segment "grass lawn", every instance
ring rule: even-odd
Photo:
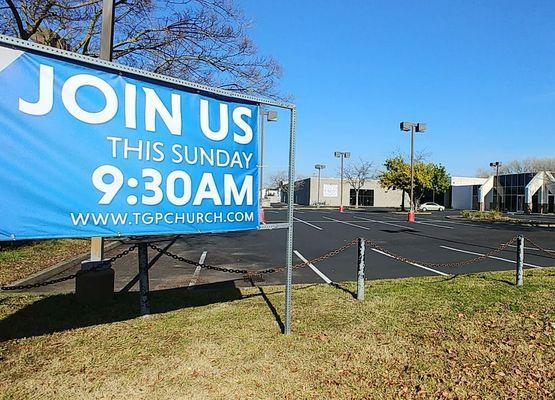
[[[365,302],[358,302],[346,292],[327,285],[297,286],[293,293],[293,334],[287,337],[280,334],[273,308],[282,316],[284,295],[281,287],[237,289],[231,286],[217,291],[176,289],[153,292],[151,301],[154,314],[147,318],[137,318],[137,293],[118,295],[116,302],[101,309],[77,305],[72,295],[43,296],[14,294],[0,296],[0,399],[42,398],[247,399],[368,399],[399,398],[553,399],[555,391],[555,268],[541,270],[527,270],[523,289],[513,286],[514,273],[510,272],[480,274],[450,278],[438,277],[375,281],[367,284]],[[354,290],[354,283],[344,283],[344,289]]]
[[[0,283],[7,283],[16,281],[62,261],[70,259],[90,249],[90,239],[57,239],[53,240],[30,241],[16,244],[4,243],[0,250]]]

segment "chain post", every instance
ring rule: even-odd
[[[523,286],[523,275],[524,253],[524,245],[525,241],[523,235],[519,234],[517,237],[517,252],[516,283],[517,286]]]
[[[362,238],[358,238],[358,259],[357,282],[357,300],[361,301],[364,300],[365,284],[365,240]]]
[[[146,316],[150,314],[149,291],[148,261],[148,243],[139,243],[138,246],[139,275],[140,314],[142,316]]]

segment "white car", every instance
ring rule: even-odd
[[[444,211],[445,209],[445,207],[436,203],[432,202],[427,202],[422,204],[421,204],[418,209],[420,211]]]

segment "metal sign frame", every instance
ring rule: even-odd
[[[293,215],[295,154],[296,105],[241,93],[236,93],[226,90],[195,83],[172,77],[154,73],[100,59],[15,38],[0,34],[0,43],[11,48],[49,55],[61,59],[69,60],[86,66],[98,68],[120,74],[124,73],[132,76],[180,86],[188,89],[199,94],[215,95],[227,99],[243,100],[252,103],[284,109],[290,111],[288,186],[287,223],[265,224],[259,225],[259,230],[276,229],[287,229],[286,252],[286,265],[287,269],[285,297],[285,321],[284,334],[289,334],[291,330],[291,303],[293,236]]]

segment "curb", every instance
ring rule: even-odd
[[[481,220],[477,219],[475,220],[467,218],[454,216],[445,216],[445,218],[450,219],[462,221],[474,222],[490,224],[508,224],[518,226],[536,227],[545,228],[555,228],[555,223],[545,223],[532,221],[513,219],[508,220],[504,221],[497,221]]]
[[[55,275],[73,267],[85,260],[90,256],[88,252],[79,255],[68,260],[63,261],[56,264],[52,266],[37,272],[27,277],[14,282],[7,284],[10,286],[17,286],[30,284],[45,280]],[[106,245],[104,249],[105,251],[109,251],[119,246],[125,244],[119,241],[115,241]]]

